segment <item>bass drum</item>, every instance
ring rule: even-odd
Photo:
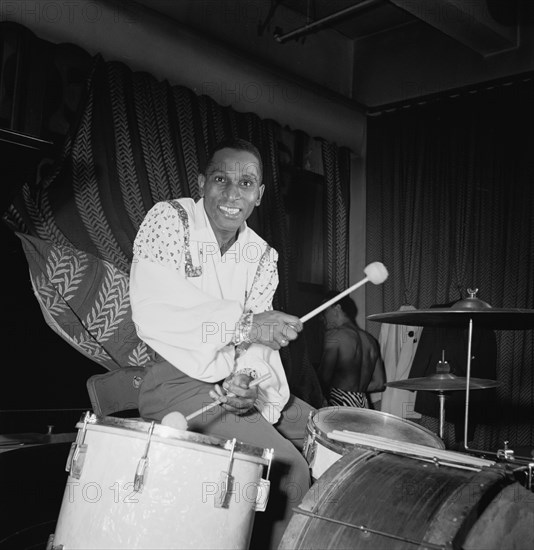
[[[335,462],[354,448],[354,444],[333,440],[328,437],[328,433],[338,430],[344,430],[409,443],[441,449],[445,448],[443,441],[434,433],[419,425],[391,414],[364,408],[331,406],[323,408],[310,415],[307,424],[303,454],[310,467],[312,478],[316,481]]]
[[[440,452],[442,464],[394,453],[355,448],[340,459],[311,487],[290,521],[279,546],[285,550],[325,550],[329,549],[344,550],[404,550],[445,548],[497,550],[527,548],[532,538],[532,521],[533,515],[531,493],[509,477],[501,466],[489,461],[480,460],[480,466],[456,464],[459,453]]]

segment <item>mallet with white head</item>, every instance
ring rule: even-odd
[[[367,282],[371,282],[376,285],[381,284],[388,278],[388,272],[385,266],[379,262],[374,262],[367,265],[364,270],[366,277],[326,302],[300,318],[300,321],[304,323],[332,305]]]

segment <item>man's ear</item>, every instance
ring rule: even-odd
[[[199,174],[197,179],[199,187],[199,191],[200,197],[203,197],[204,195],[204,191],[205,177],[203,174]]]
[[[262,197],[265,189],[265,185],[263,183],[259,188],[259,196],[255,204],[257,206],[259,206],[261,203]]]

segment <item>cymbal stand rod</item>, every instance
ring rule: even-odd
[[[443,428],[445,424],[445,395],[441,390],[438,394],[439,402],[439,435],[440,439],[443,439]]]
[[[439,404],[439,437],[443,440],[444,425],[445,409],[445,396],[443,391],[438,392]]]
[[[468,337],[468,346],[467,361],[466,384],[466,393],[465,408],[464,431],[464,448],[468,450],[468,432],[469,404],[469,393],[470,377],[471,365],[472,343],[473,321],[472,317],[469,318]]]

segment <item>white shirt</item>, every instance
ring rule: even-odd
[[[263,345],[252,344],[245,353],[236,358],[234,342],[237,324],[244,312],[258,313],[272,309],[272,300],[278,283],[277,252],[244,223],[235,242],[222,257],[217,241],[206,214],[202,198],[196,203],[191,199],[179,199],[169,202],[159,202],[150,210],[141,225],[134,243],[134,255],[130,276],[130,295],[133,319],[139,337],[166,360],[190,377],[209,383],[215,383],[244,368],[253,368],[259,376],[270,372],[270,378],[260,384],[256,406],[268,421],[275,423],[289,398],[289,388],[279,353]],[[171,202],[184,208],[175,208]]]

